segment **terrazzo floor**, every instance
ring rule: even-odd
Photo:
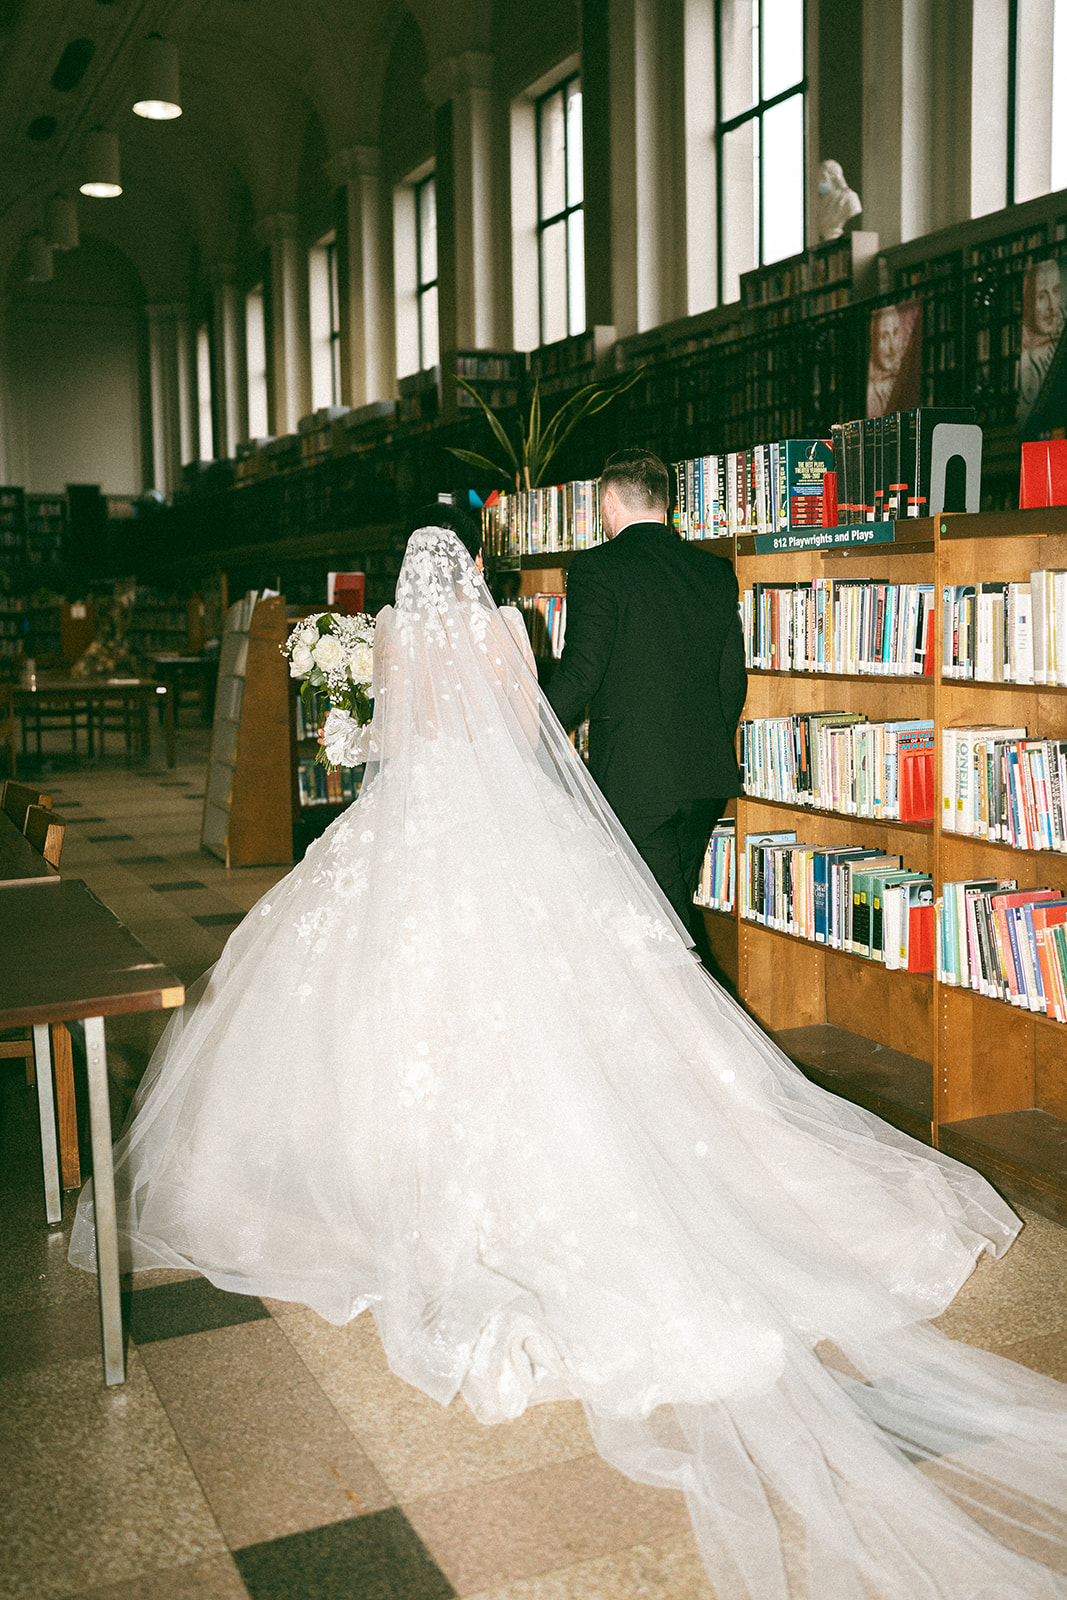
[[[679,1495],[635,1485],[600,1463],[579,1405],[548,1404],[507,1425],[483,1428],[459,1401],[443,1409],[389,1372],[369,1314],[340,1329],[300,1306],[223,1294],[192,1274],[138,1274],[127,1288],[128,1382],[111,1392],[102,1387],[95,1282],[65,1261],[75,1193],[67,1194],[61,1228],[44,1223],[35,1096],[15,1063],[0,1062],[0,1484],[0,1600],[446,1600],[713,1600]],[[61,869],[85,880],[156,956],[189,984],[217,957],[230,930],[285,869],[228,870],[198,847],[208,733],[180,727],[177,767],[111,761],[73,766],[60,755],[28,780],[49,791],[68,824]],[[1067,1380],[1067,1230],[1030,1215],[1022,1236],[1003,1263],[982,1265],[941,1322],[947,1332]],[[110,1020],[108,1041],[116,1127],[166,1019],[161,1016]]]

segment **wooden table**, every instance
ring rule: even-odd
[[[174,724],[178,725],[180,717],[180,698],[182,686],[187,683],[195,685],[198,696],[200,721],[207,725],[211,724],[216,679],[218,675],[219,656],[161,654],[150,657],[154,678],[167,686],[173,706]]]
[[[159,964],[81,880],[63,879],[57,884],[30,884],[0,897],[0,1029],[33,1026],[48,1222],[62,1219],[48,1034],[49,1023],[83,1020],[86,1045],[104,1377],[106,1386],[123,1383],[125,1374],[119,1279],[117,1223],[104,1024],[105,1016],[178,1007],[184,1002],[184,986]]]
[[[86,677],[80,678],[38,675],[33,687],[17,686],[14,695],[15,709],[21,720],[23,753],[28,751],[27,727],[32,727],[36,739],[37,755],[41,754],[42,716],[49,708],[67,713],[73,718],[82,710],[85,714],[87,753],[94,756],[97,738],[103,753],[105,729],[104,717],[108,706],[121,706],[128,746],[136,726],[142,753],[148,753],[150,708],[155,703],[163,706],[167,766],[175,766],[174,712],[173,697],[166,684],[150,679]],[[72,749],[76,750],[77,725],[72,719]]]
[[[0,889],[60,882],[60,875],[57,869],[48,863],[40,853],[32,847],[10,817],[0,810]]]

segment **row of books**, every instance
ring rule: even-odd
[[[1021,848],[1067,853],[1067,741],[1053,738],[1028,739],[1026,727],[946,727],[942,734],[942,829]]]
[[[314,691],[306,702],[301,693],[296,698],[295,725],[296,736],[298,740],[318,739],[321,729],[329,710],[329,699]]]
[[[907,822],[932,822],[934,809],[934,724],[928,719],[870,722],[859,712],[827,711],[741,721],[739,732],[739,751],[745,789],[749,796],[869,818]]]
[[[717,455],[704,456],[675,463],[676,528],[685,538],[694,540],[756,534],[771,534],[820,526],[838,519],[829,513],[824,492],[835,468],[832,441],[821,439],[787,439]]]
[[[934,921],[933,884],[930,875],[904,867],[900,856],[861,847],[816,846],[799,840],[793,831],[746,835],[740,862],[740,916],[767,927],[880,962],[890,968],[920,972],[932,972]]]
[[[946,985],[967,988],[1061,1022],[1067,1021],[1067,901],[1056,888],[1019,889],[1015,879],[947,881],[937,904],[936,939],[938,979]]]
[[[943,585],[942,672],[947,677],[1067,687],[1067,569],[1039,569],[1030,571],[1029,581]]]
[[[313,758],[304,758],[297,763],[297,781],[300,807],[351,803],[359,793],[362,769],[342,767],[329,771]]]
[[[866,419],[858,419],[832,425],[833,469],[836,475],[837,521],[842,524],[897,520],[928,515],[930,488],[933,429],[939,423],[975,423],[977,414],[973,408],[925,407]]]
[[[748,668],[767,670],[900,675],[932,675],[935,589],[932,584],[901,584],[864,580],[841,580],[821,577],[807,583],[774,582],[756,583],[741,596],[741,612]]]
[[[701,870],[700,880],[694,898],[694,903],[712,909],[732,913],[734,909],[736,880],[736,825],[733,818],[725,818],[717,824],[709,840]]]
[[[600,521],[598,480],[590,479],[489,498],[483,509],[483,535],[488,556],[496,558],[584,549],[601,542],[603,535]]]
[[[521,596],[514,602],[522,611],[535,656],[541,658],[550,657],[558,659],[562,653],[565,638],[566,620],[566,596],[558,594],[536,594],[527,596]]]

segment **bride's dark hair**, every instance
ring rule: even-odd
[[[417,509],[408,519],[405,531],[408,538],[418,528],[429,527],[446,528],[455,533],[474,560],[482,549],[483,539],[480,521],[460,507],[443,502],[432,502]]]

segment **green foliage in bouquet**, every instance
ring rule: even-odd
[[[502,452],[502,458],[494,461],[478,453],[455,447],[447,447],[459,460],[482,471],[490,471],[503,477],[517,492],[540,487],[546,482],[549,464],[580,421],[601,411],[638,381],[646,368],[641,367],[608,385],[589,384],[575,392],[546,421],[543,416],[538,380],[535,381],[528,415],[519,418],[519,440],[514,442],[492,409],[473,386],[461,378],[457,379],[483,410]]]
[[[310,723],[318,720],[317,698],[327,700],[330,708],[347,712],[362,726],[370,720],[373,708],[370,694],[375,620],[365,614],[346,616],[325,612],[300,620],[280,649],[289,658],[291,675],[300,679],[300,694]],[[318,763],[329,768],[324,748],[321,744],[315,756]]]

